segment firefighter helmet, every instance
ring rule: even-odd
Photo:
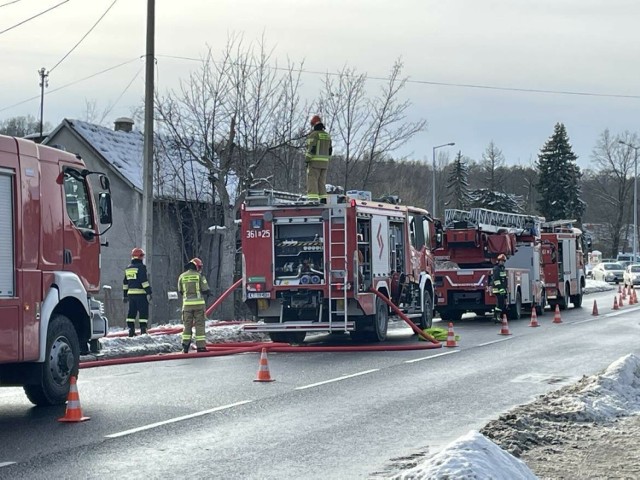
[[[317,124],[322,122],[321,117],[318,115],[314,115],[311,119],[310,123],[313,128],[316,124]]]
[[[203,264],[202,260],[197,257],[194,258],[190,260],[191,261],[189,262],[195,266],[197,271],[201,271],[203,266]]]
[[[137,247],[131,250],[131,257],[134,259],[142,259],[145,255],[144,249]]]
[[[506,256],[503,254],[499,254],[497,258],[498,261],[506,261]]]

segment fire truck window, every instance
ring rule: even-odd
[[[424,239],[424,244],[428,246],[431,246],[430,225],[428,219],[423,217],[422,223]]]
[[[69,217],[76,227],[86,229],[93,229],[93,223],[91,215],[91,210],[88,192],[85,182],[66,173],[64,179],[65,199],[66,209]]]

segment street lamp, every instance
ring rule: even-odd
[[[633,221],[634,225],[633,236],[633,263],[637,262],[637,198],[637,182],[638,174],[637,169],[638,151],[640,148],[640,146],[636,146],[625,142],[619,139],[619,143],[624,145],[634,150],[634,197],[633,214],[634,218]]]
[[[436,215],[436,179],[435,181],[436,173],[436,150],[440,148],[449,146],[453,146],[456,144],[453,142],[448,143],[436,146],[433,147],[433,165],[432,188],[432,209],[431,213],[434,218]]]

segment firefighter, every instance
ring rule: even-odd
[[[314,115],[311,119],[311,124],[312,130],[307,137],[307,147],[305,157],[305,161],[307,169],[307,198],[312,201],[319,201],[326,204],[327,193],[326,192],[326,181],[328,165],[332,151],[332,141],[329,133],[325,131],[325,127],[319,115]]]
[[[492,278],[493,285],[492,290],[493,295],[496,296],[496,305],[494,309],[494,321],[500,322],[504,313],[506,314],[507,277],[506,270],[504,264],[506,260],[506,256],[503,254],[499,254],[497,258],[497,262],[493,269]]]
[[[130,264],[125,270],[123,285],[123,301],[129,304],[126,322],[129,329],[129,337],[135,336],[135,322],[137,316],[142,335],[147,333],[149,310],[149,302],[152,297],[152,290],[148,278],[146,267],[143,262],[145,253],[142,248],[137,247],[132,250],[131,255],[132,259]]]
[[[178,290],[183,297],[182,315],[182,319],[184,327],[182,335],[182,341],[183,353],[188,353],[192,339],[192,329],[195,323],[195,336],[197,352],[206,352],[205,322],[205,313],[206,299],[210,294],[209,286],[205,277],[201,272],[203,263],[200,259],[196,257],[191,260],[186,266],[186,271],[179,276],[178,283]]]

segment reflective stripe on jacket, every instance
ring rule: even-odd
[[[326,131],[320,130],[314,130],[307,136],[307,145],[306,158],[307,162],[312,161],[323,161],[328,162],[332,152],[332,143],[330,135]]]
[[[190,269],[180,275],[178,282],[178,290],[183,296],[183,306],[198,305],[205,305],[205,300],[202,294],[209,291],[209,287],[206,278],[199,272]]]
[[[492,293],[497,294],[507,294],[507,273],[504,265],[497,265],[493,268],[492,277]]]
[[[150,295],[152,292],[148,279],[146,267],[140,259],[133,259],[130,265],[124,270],[123,289],[123,294],[125,297],[129,295]]]

